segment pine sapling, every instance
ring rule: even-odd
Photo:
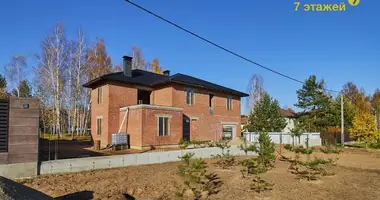
[[[207,199],[210,195],[217,194],[220,190],[222,183],[219,178],[217,174],[213,173],[207,173],[206,167],[206,163],[202,158],[194,159],[192,158],[194,154],[189,154],[189,153],[179,158],[185,162],[178,167],[178,173],[182,178],[186,187],[192,191],[194,196],[194,200],[198,200],[202,198]],[[183,197],[184,195],[185,189],[181,189],[176,193],[177,197]]]

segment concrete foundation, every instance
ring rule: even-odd
[[[152,152],[137,154],[131,154],[111,156],[94,157],[84,158],[67,159],[51,161],[45,161],[41,163],[40,174],[48,174],[61,173],[76,172],[94,170],[112,168],[131,166],[155,164],[180,161],[179,157],[184,155],[187,153],[194,153],[194,157],[199,158],[212,158],[213,155],[221,154],[222,153],[221,149],[216,147],[211,148],[191,149],[170,151],[164,152]],[[228,149],[232,155],[237,156],[244,155],[243,151],[236,147],[232,147]],[[250,155],[254,155],[251,151]],[[227,151],[225,149],[225,154]]]
[[[27,178],[32,177],[37,175],[37,171],[38,167],[37,162],[31,162],[29,163],[22,163],[10,164],[6,164],[0,165],[0,175],[4,177],[12,179],[17,178]]]

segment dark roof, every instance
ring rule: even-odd
[[[121,72],[106,74],[90,81],[82,86],[90,88],[96,87],[94,86],[101,81],[115,81],[146,86],[154,87],[155,86],[171,83],[177,83],[197,87],[207,89],[224,93],[227,93],[239,96],[244,97],[248,96],[248,94],[232,89],[222,86],[206,81],[190,76],[182,74],[177,74],[170,76],[162,75],[142,70],[132,70],[132,77],[124,76],[123,72]]]
[[[293,110],[289,108],[290,109],[281,109],[281,112],[284,117],[288,118],[292,118],[296,117],[296,112]]]

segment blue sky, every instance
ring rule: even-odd
[[[302,80],[313,74],[325,79],[329,88],[340,90],[344,83],[351,81],[371,93],[380,86],[380,1],[363,1],[356,7],[347,6],[347,12],[314,12],[294,11],[293,0],[268,0],[264,1],[250,0],[231,1],[201,0],[135,0],[135,2],[207,38],[266,66]],[[92,43],[96,37],[104,38],[107,46],[108,53],[112,56],[114,64],[122,63],[122,55],[130,55],[132,46],[137,44],[142,50],[147,60],[151,60],[155,57],[159,58],[163,67],[169,69],[174,73],[184,73],[240,90],[245,91],[249,78],[254,74],[260,74],[264,79],[264,87],[274,97],[280,101],[281,106],[293,107],[297,100],[296,91],[301,85],[271,73],[215,48],[143,12],[121,0],[80,0],[14,0],[1,2],[0,11],[0,72],[4,72],[2,65],[7,64],[12,55],[23,53],[29,56],[28,63],[30,68],[37,64],[34,55],[40,52],[40,43],[52,30],[57,21],[64,22],[68,38],[74,38],[76,29],[80,27],[84,30],[88,42]],[[340,0],[298,0],[302,3],[340,3]]]

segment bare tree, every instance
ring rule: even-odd
[[[53,108],[55,111],[55,122],[54,133],[61,135],[61,113],[62,97],[64,89],[64,85],[65,81],[64,77],[64,73],[67,67],[68,61],[68,51],[64,28],[62,23],[58,23],[55,27],[52,35],[48,36],[44,40],[41,45],[42,51],[41,55],[36,56],[39,64],[35,71],[40,79],[41,79],[40,83],[44,85],[44,88],[48,91],[53,104]]]
[[[72,139],[74,138],[74,133],[77,128],[78,124],[77,117],[78,119],[78,108],[80,104],[83,104],[82,99],[83,101],[83,88],[82,86],[84,82],[83,76],[85,76],[86,72],[85,68],[86,60],[85,61],[86,44],[82,30],[78,28],[77,35],[77,39],[71,41],[68,50],[68,55],[69,65],[67,69],[65,74],[65,78],[67,83],[65,89],[65,107],[67,114],[68,132]]]
[[[250,112],[254,106],[264,95],[266,93],[263,87],[263,79],[260,75],[254,74],[251,78],[247,87],[247,92],[249,95],[248,99],[247,100],[247,111]]]
[[[10,83],[14,84],[15,89],[17,92],[17,96],[20,97],[20,85],[22,80],[23,82],[24,74],[24,70],[27,66],[26,57],[24,54],[20,54],[22,55],[12,57],[10,62],[4,67],[5,69],[6,76]]]
[[[132,49],[132,54],[133,58],[132,63],[132,69],[137,69],[144,70],[145,68],[145,62],[142,52],[140,48],[136,46],[135,45]]]

